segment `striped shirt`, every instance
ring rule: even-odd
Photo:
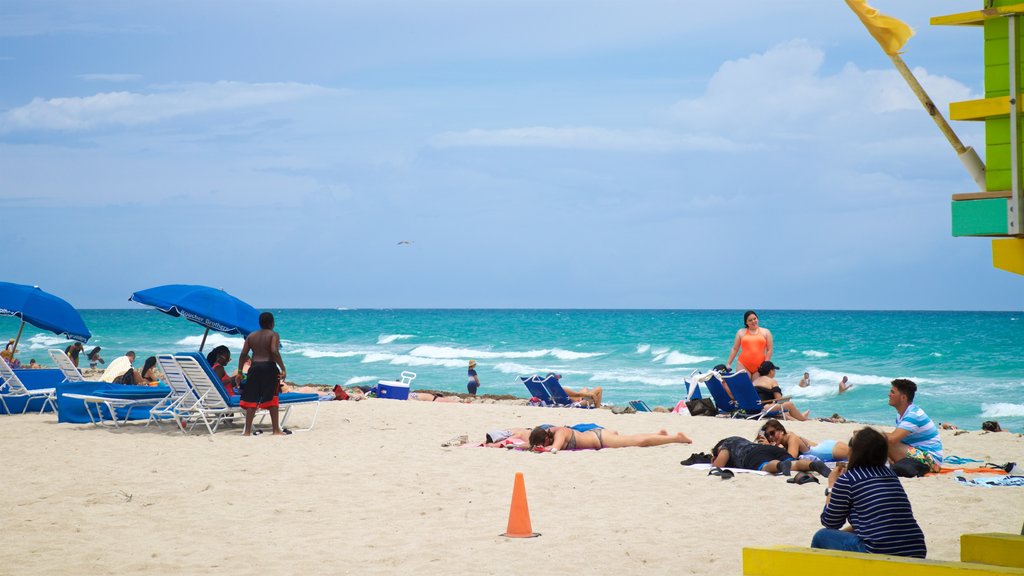
[[[908,498],[897,476],[888,467],[877,467],[861,467],[849,469],[838,478],[832,489],[831,497],[821,513],[821,523],[825,528],[841,529],[847,519],[853,527],[855,534],[860,537],[869,553],[886,554],[910,557],[925,558],[926,548],[923,532],[914,518]]]
[[[924,411],[914,404],[910,404],[902,416],[897,417],[896,424],[897,429],[907,430],[909,433],[901,442],[927,452],[934,458],[937,464],[942,465],[942,444],[937,427]]]

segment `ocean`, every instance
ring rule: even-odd
[[[650,405],[674,406],[684,395],[684,380],[695,370],[707,370],[727,359],[736,330],[742,326],[742,310],[448,310],[274,309],[289,380],[300,383],[373,385],[379,379],[396,379],[404,369],[418,374],[412,388],[465,391],[468,359],[476,359],[482,393],[527,395],[515,376],[559,372],[563,383],[570,388],[603,386],[605,403],[621,404],[638,398]],[[759,310],[760,321],[774,334],[777,381],[798,407],[820,418],[837,413],[848,419],[891,426],[896,412],[886,404],[890,381],[898,376],[913,379],[920,386],[916,402],[936,421],[977,430],[983,420],[998,420],[1004,428],[1019,432],[1024,428],[1024,312],[821,311]],[[81,314],[94,336],[85,347],[101,346],[108,362],[131,348],[143,359],[151,354],[197,350],[204,330],[198,325],[148,309],[84,310]],[[26,324],[18,359],[49,364],[46,348],[67,346],[66,340]],[[211,332],[205,350],[221,343],[230,346],[236,359],[243,338]],[[19,321],[0,317],[0,335],[15,337]],[[854,388],[839,397],[837,383],[845,375]],[[796,385],[804,372],[810,373],[811,385],[803,389]]]

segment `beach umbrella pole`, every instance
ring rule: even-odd
[[[201,343],[199,350],[201,352],[202,352],[205,345],[206,340],[209,333],[209,329],[208,326],[205,330]]]
[[[13,361],[20,339],[22,335],[25,324],[25,320],[22,320],[19,329],[14,345],[11,352],[11,360]]]

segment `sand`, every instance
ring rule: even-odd
[[[740,574],[742,546],[807,545],[819,525],[824,484],[788,485],[783,478],[740,474],[728,482],[682,466],[679,461],[729,435],[753,436],[757,423],[653,413],[615,415],[607,410],[551,409],[507,404],[449,404],[371,399],[362,402],[324,402],[315,430],[284,437],[241,437],[239,428],[185,436],[166,425],[158,430],[133,423],[118,429],[56,423],[54,415],[0,416],[3,449],[0,573],[7,574],[344,574],[391,573],[436,574]],[[1024,520],[1024,488],[964,487],[947,476],[903,480],[933,559],[957,560],[962,532],[1020,532]],[[590,421],[624,432],[683,431],[696,441],[692,445],[538,454],[500,449],[440,446],[454,435],[465,433],[479,443],[488,429],[544,423],[569,424]],[[1024,461],[1024,439],[1016,435],[942,432],[947,453],[995,462]],[[543,535],[533,539],[504,539],[515,472],[524,472],[533,530]],[[845,438],[860,425],[794,421],[789,428],[812,439]],[[311,412],[299,409],[291,424],[301,426]]]

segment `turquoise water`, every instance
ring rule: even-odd
[[[418,373],[414,388],[465,391],[467,359],[477,359],[483,393],[504,393],[525,396],[525,389],[514,382],[515,376],[557,371],[569,388],[604,386],[606,403],[622,403],[634,399],[672,407],[682,396],[682,382],[695,369],[708,369],[727,358],[736,330],[742,326],[742,311],[694,310],[309,310],[274,310],[290,380],[301,383],[356,384],[396,378],[403,369]],[[1024,360],[1019,352],[1024,342],[1024,312],[991,312],[760,311],[761,324],[774,332],[779,383],[801,409],[810,409],[813,416],[828,416],[837,411],[846,418],[889,425],[895,413],[887,404],[888,383],[895,377],[909,377],[919,384],[918,402],[934,419],[977,429],[983,420],[994,419],[1017,432],[1024,428]],[[132,348],[141,356],[197,349],[203,332],[197,325],[150,310],[85,310],[82,315],[94,336],[86,347],[101,346],[108,361]],[[46,362],[46,348],[67,345],[65,340],[27,325],[19,359]],[[214,333],[206,345],[226,344],[238,353],[243,339]],[[19,324],[12,318],[1,318],[0,334],[14,336]],[[845,374],[855,388],[838,397],[837,382]],[[804,389],[795,386],[804,372],[810,372],[812,385]]]

